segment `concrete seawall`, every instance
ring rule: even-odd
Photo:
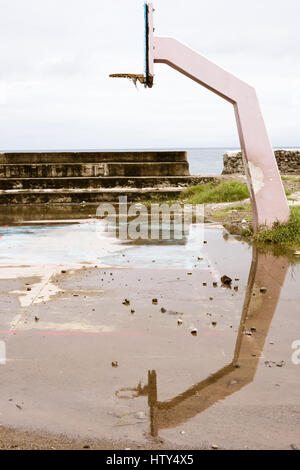
[[[135,152],[58,152],[4,153],[0,154],[0,205],[12,205],[47,204],[62,205],[88,203],[95,204],[105,201],[117,201],[120,195],[127,195],[129,200],[138,200],[142,198],[155,198],[158,194],[163,197],[169,197],[183,189],[181,188],[204,181],[208,178],[190,176],[186,151],[137,151]]]

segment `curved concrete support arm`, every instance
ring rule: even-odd
[[[255,90],[250,86],[211,62],[193,50],[173,38],[151,37],[152,50],[154,63],[165,63],[218,95],[233,104],[238,128],[239,135],[246,171],[247,179],[253,210],[253,226],[255,230],[261,225],[272,226],[275,221],[283,223],[289,220],[290,214],[288,205],[275,157],[267,133]]]

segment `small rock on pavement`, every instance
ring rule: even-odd
[[[118,361],[113,361],[112,363],[112,367],[118,367],[119,363],[118,365]]]
[[[158,302],[158,300],[159,299],[156,298],[152,299],[152,303],[155,304],[159,303]]]
[[[191,330],[191,333],[193,336],[197,336],[198,332],[199,331],[195,328]]]
[[[216,450],[220,449],[219,448],[217,445],[213,445],[212,444],[211,449]]]
[[[181,326],[183,322],[181,318],[180,317],[177,321],[178,326]]]
[[[161,313],[166,313],[166,309],[162,307],[161,309]]]
[[[39,317],[35,316],[34,320],[35,318],[35,322],[38,322],[39,321]]]
[[[126,306],[130,305],[130,301],[127,299],[126,298],[123,302],[123,305],[127,305]]]
[[[223,285],[231,285],[232,281],[232,280],[229,276],[225,275],[224,275],[221,277],[221,281]]]
[[[267,288],[263,287],[261,287],[260,290],[261,293],[266,293],[267,292]]]

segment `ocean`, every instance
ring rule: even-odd
[[[238,151],[238,148],[232,148],[228,147],[226,148],[199,148],[187,149],[187,153],[190,171],[190,175],[220,175],[223,170],[223,155],[228,151]]]

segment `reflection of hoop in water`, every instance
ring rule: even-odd
[[[147,396],[148,394],[148,385],[145,385],[143,388],[140,381],[138,385],[138,386],[134,388],[129,388],[131,387],[126,388],[122,388],[116,391],[115,394],[119,399],[131,399],[136,398],[140,396]],[[130,396],[123,396],[119,394],[122,392],[132,392],[132,395]]]

